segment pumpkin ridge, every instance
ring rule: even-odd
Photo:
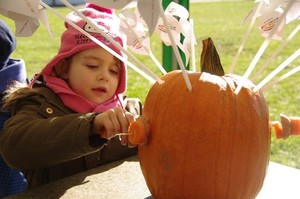
[[[236,113],[232,110],[229,111],[224,109],[220,109],[223,111],[219,114],[222,116],[221,119],[216,119],[216,121],[220,121],[220,125],[218,125],[219,129],[217,131],[219,135],[217,141],[215,143],[217,149],[215,153],[216,155],[217,153],[218,157],[214,159],[216,160],[215,163],[217,165],[226,163],[227,164],[222,167],[222,170],[226,169],[226,171],[227,175],[222,175],[221,180],[216,176],[215,180],[214,193],[215,194],[213,198],[220,198],[220,194],[224,196],[228,195],[229,188],[228,190],[228,188],[230,184],[229,181],[229,177],[231,172],[230,170],[231,168],[232,156],[228,156],[225,161],[226,162],[222,161],[224,157],[222,157],[222,153],[221,153],[223,149],[218,146],[224,142],[223,140],[223,136],[227,136],[229,135],[224,135],[223,131],[224,132],[234,132],[234,130],[230,129],[232,128],[226,124],[233,118],[231,114],[227,115],[225,114],[231,112]],[[221,90],[220,91],[220,95],[216,98],[220,98],[223,99],[219,101],[223,104],[219,103],[219,107],[230,107],[230,109],[234,109],[235,106],[231,105],[235,103],[230,103],[235,99],[235,95],[230,95],[230,94],[232,90],[230,86],[228,85],[228,81],[222,76],[218,77],[222,79],[226,82],[226,88]],[[231,144],[228,144],[228,153],[231,154],[233,149],[234,142],[231,142]],[[217,170],[216,170],[217,175],[221,171]],[[216,195],[217,191],[218,190],[219,190],[219,195]],[[223,85],[219,87],[223,88]],[[230,136],[233,137],[232,134]]]
[[[188,139],[185,143],[184,141],[184,145],[185,146],[181,145],[181,149],[184,151],[186,151],[186,154],[183,156],[183,160],[182,161],[183,163],[181,171],[188,171],[189,168],[188,167],[186,163],[188,162],[189,156],[187,154],[190,154],[190,149],[191,149],[188,144],[189,143]],[[185,197],[184,192],[185,189],[186,191],[186,186],[187,182],[191,179],[187,179],[186,175],[182,175],[182,178],[177,180],[179,180],[180,181],[176,183],[180,183],[182,185],[179,187],[183,187],[182,191],[181,192],[178,196],[179,198],[183,198]],[[178,93],[178,88],[175,86],[178,85],[174,82],[179,81],[184,81],[183,77],[181,73],[181,72],[175,76],[173,80],[174,84],[173,86],[176,93],[176,89]],[[187,89],[185,90],[180,90],[180,92],[182,91],[183,93],[188,92],[186,93],[191,92]],[[188,136],[187,138],[190,139],[192,138]],[[173,94],[175,93],[173,92],[172,92]],[[191,82],[191,77],[190,80]],[[186,110],[181,110],[184,111]],[[187,133],[189,133],[188,131]]]
[[[215,133],[219,134],[221,136],[215,136],[214,141],[213,154],[217,154],[214,158],[213,164],[211,168],[210,167],[210,172],[218,174],[217,173],[219,172],[217,168],[218,168],[219,163],[222,158],[221,155],[222,155],[220,152],[222,149],[220,144],[223,142],[223,138],[222,138],[224,123],[226,119],[226,118],[223,117],[225,112],[222,108],[215,112],[213,123],[214,122],[215,124],[217,120],[219,124],[215,126]],[[214,97],[219,101],[217,103],[219,107],[224,107],[224,104],[226,104],[226,97],[224,97],[224,93],[226,96],[226,90],[224,90],[223,83],[218,84],[219,88],[215,88],[221,92],[218,92],[218,96]],[[216,190],[220,190],[220,185],[217,183],[221,181],[218,179],[218,175],[214,175],[213,178],[213,183],[216,185],[211,188],[213,188],[212,193],[212,197],[210,198],[219,198]],[[222,80],[221,76],[216,76],[217,79],[218,77],[221,81]]]
[[[185,151],[185,154],[180,158],[182,162],[182,169],[180,169],[184,174],[182,175],[180,179],[178,179],[180,185],[178,186],[182,187],[182,190],[178,193],[177,197],[179,198],[183,198],[187,196],[185,194],[184,196],[185,190],[189,189],[188,184],[189,180],[187,176],[188,176],[189,170],[190,169],[187,164],[189,157],[190,159],[190,154],[193,152],[188,144],[191,138],[190,136],[187,136],[183,139],[186,139],[186,142],[183,143],[182,142],[180,147],[182,151]],[[175,81],[181,81],[182,75],[178,76],[177,77]],[[188,113],[189,116],[193,115],[194,110],[193,112],[193,110]],[[190,91],[182,90],[183,93],[181,94],[186,95],[185,91],[186,92],[188,92]],[[189,77],[190,81],[193,81],[191,77]],[[190,135],[191,132],[185,132]],[[185,103],[184,108],[186,105]],[[184,112],[184,110],[181,111]],[[180,120],[179,122],[181,122]]]
[[[190,158],[196,158],[189,155],[185,155],[184,157],[184,161],[183,170],[185,173],[185,174],[181,176],[183,176],[183,178],[182,182],[183,182],[182,186],[183,188],[180,195],[180,198],[184,198],[187,197],[188,199],[187,195],[184,195],[184,190],[186,190],[188,189],[190,178],[189,180],[187,176],[186,178],[186,172],[190,170],[188,163]],[[189,152],[191,151],[193,152],[193,150],[189,144],[194,137],[192,136],[187,136],[187,139],[185,143],[185,147],[184,151],[186,151],[186,154],[193,154]],[[190,116],[193,117],[197,111],[196,109],[193,109],[189,111]],[[194,82],[194,79],[199,79],[198,76],[195,78],[194,78],[190,76],[190,81]],[[186,133],[190,133],[192,132],[188,132]],[[202,132],[198,132],[196,133],[200,133]],[[200,73],[199,74],[200,76]]]
[[[249,171],[250,167],[246,167],[246,169],[243,169],[241,175],[243,179],[248,179],[248,180],[244,183],[248,185],[246,185],[244,189],[243,188],[243,192],[240,192],[240,196],[239,196],[240,198],[244,195],[246,194],[249,195],[249,190],[251,193],[251,189],[252,187],[251,186],[252,182],[249,182],[249,178],[250,180],[252,176],[247,175],[247,172],[249,175]],[[251,144],[251,142],[250,141],[246,143],[247,145],[245,153],[246,158],[245,159],[250,156],[250,148],[249,148]],[[252,137],[251,134],[245,134],[245,136],[247,136],[246,140],[251,140]],[[249,118],[253,118],[253,114],[251,111],[251,117],[249,114]],[[238,100],[239,102],[242,100]],[[239,104],[238,102],[237,104]],[[250,187],[249,185],[250,183]]]
[[[224,194],[225,198],[228,198],[230,183],[230,178],[232,171],[232,156],[228,155],[227,159],[227,163],[224,167],[227,169],[223,178],[225,178],[223,182],[223,186]],[[231,154],[233,153],[233,146],[235,142],[235,140],[232,134],[230,135],[230,139],[231,141],[229,145],[228,143],[228,153]],[[234,130],[232,131],[230,128],[229,132],[234,132],[234,131],[236,127],[234,126],[233,126]],[[226,118],[226,123],[228,122],[228,118]],[[234,108],[236,108],[235,105]]]
[[[153,103],[154,101],[154,108],[153,106],[149,107],[151,109],[148,113],[152,112],[156,115],[162,117],[166,115],[167,110],[163,109],[157,108],[156,103],[166,103],[165,107],[167,107],[169,100],[172,100],[172,95],[167,95],[165,94],[166,90],[167,89],[162,89],[164,85],[154,84],[155,95],[160,96],[165,96],[167,100],[162,100],[159,98],[154,98]],[[167,168],[171,166],[177,166],[175,165],[171,165],[167,162],[170,162],[164,158],[168,158],[168,157],[164,155],[169,154],[163,150],[167,149],[168,148],[161,144],[161,141],[163,139],[164,135],[163,133],[161,136],[162,139],[157,140],[160,142],[152,143],[156,145],[160,144],[162,152],[157,154],[153,153],[149,156],[151,156],[151,160],[141,167],[148,167],[148,165],[151,171],[151,164],[157,159],[159,159],[159,162]],[[172,90],[171,94],[176,94],[178,89],[176,86],[175,82],[177,82],[180,77],[180,81],[183,81],[181,73],[178,71],[172,71],[169,75],[161,79],[170,79],[173,84],[170,87],[170,84],[167,85],[168,89]],[[159,120],[157,120],[157,117],[151,114],[149,117],[146,113],[146,118],[150,120],[151,122],[152,123],[148,123],[153,126],[153,122],[154,123],[159,126],[164,126],[165,121]],[[152,137],[154,138],[158,137],[161,135],[154,134],[153,132]],[[148,107],[145,106],[144,113],[148,111]],[[155,132],[156,130],[150,127],[151,131]],[[147,100],[152,99],[147,97],[146,100],[145,105],[147,102]],[[141,155],[142,155],[143,150],[139,150]],[[148,185],[148,183],[149,179],[145,178]],[[151,191],[157,192],[156,191],[157,187],[153,189],[156,189]],[[149,92],[154,92],[151,88]],[[139,147],[139,149],[143,149],[143,147]],[[152,174],[147,174],[151,177]],[[172,87],[172,89],[169,88]],[[151,142],[151,140],[148,141]],[[153,173],[152,170],[151,173]]]
[[[231,157],[231,161],[230,170],[229,181],[232,182],[236,180],[234,178],[236,170],[235,172],[234,167],[236,161],[234,157],[237,156],[238,151],[233,147],[232,146]],[[238,96],[233,96],[234,98],[236,111],[235,112],[237,115],[236,120],[237,118],[236,123],[239,123],[240,119],[240,118],[244,117],[242,115],[243,113],[241,109],[241,107],[240,100]],[[232,145],[233,146],[237,145],[234,143],[239,143],[238,139],[239,139],[241,135],[240,135],[239,131],[238,126],[235,126],[235,128],[232,132],[235,134],[233,135],[234,141]],[[233,184],[232,183],[228,183],[228,191],[233,190],[233,186],[240,186],[239,184],[235,185],[237,182]],[[230,195],[236,195],[236,193],[228,192],[228,196],[231,197],[233,197]],[[242,176],[241,172],[245,171],[242,169],[240,173],[237,174],[240,176]],[[235,86],[237,86],[237,82],[233,81]],[[242,197],[239,194],[238,198]],[[240,189],[240,187],[237,188]],[[243,179],[245,179],[244,177]],[[243,192],[242,190],[241,192]]]
[[[221,115],[224,116],[219,119],[220,121],[219,129],[218,131],[222,135],[218,136],[218,142],[215,143],[217,147],[218,151],[217,149],[216,154],[218,154],[218,157],[216,158],[215,165],[216,163],[215,168],[217,168],[217,164],[218,166],[221,159],[222,161],[221,153],[219,152],[223,149],[220,146],[220,145],[223,141],[223,135],[224,129],[221,127],[224,127],[228,119],[227,118],[229,117],[226,117],[226,111],[223,109],[221,109],[222,111]],[[214,198],[218,198],[217,191],[218,190],[222,190],[221,193],[224,189],[225,190],[224,192],[225,196],[227,193],[225,192],[229,189],[222,187],[226,187],[227,184],[228,186],[228,177],[227,175],[225,180],[223,176],[224,183],[217,183],[221,181],[219,180],[217,175],[215,175],[216,182],[215,180],[216,187],[215,185],[214,188]],[[226,104],[231,102],[227,100],[228,91],[227,93],[228,86],[226,83],[226,88],[224,91],[220,92],[224,95],[221,102],[222,102],[222,106],[221,104],[220,107],[227,107],[228,104]],[[220,75],[221,79],[222,79],[226,82],[224,78],[221,76]],[[230,168],[228,165],[227,168]],[[221,168],[224,169],[224,168],[225,167]],[[215,172],[218,173],[218,171]],[[231,107],[230,105],[229,107]]]
[[[225,118],[226,118],[226,122],[224,123],[237,123],[238,114],[240,110],[239,109],[237,105],[237,96],[233,93],[237,84],[235,80],[225,75],[226,76],[220,76],[226,83],[226,99],[230,98],[229,99],[230,104],[224,107],[230,107],[231,109],[230,111],[226,111],[227,114]],[[230,136],[231,137],[231,141],[229,145],[228,146],[228,154],[232,154],[228,156],[228,160],[227,166],[228,170],[226,172],[226,180],[223,181],[224,187],[225,192],[224,193],[225,198],[229,198],[233,197],[229,194],[231,194],[231,176],[234,175],[235,171],[233,169],[233,159],[234,155],[232,155],[237,151],[234,151],[234,147],[232,147],[236,145],[237,140],[235,139],[236,137],[233,132],[238,132],[238,126],[234,125],[231,125],[227,131],[228,132],[232,132]]]
[[[158,108],[160,107],[156,104],[159,104],[159,99],[154,97],[160,94],[162,88],[157,81],[150,89],[147,96],[145,100],[145,105],[149,101],[153,102],[153,106],[149,107],[150,109],[154,109],[156,113]],[[148,187],[149,180],[147,176],[151,176],[153,172],[151,167],[147,168],[155,158],[151,152],[150,154],[148,154],[149,159],[141,159],[144,161],[140,161],[140,166],[146,182]],[[148,138],[148,143],[151,143],[151,141],[155,135],[155,129],[153,129],[153,119],[151,116],[151,111],[148,111],[148,107],[149,106],[144,106],[143,115],[143,116],[147,121],[150,127]],[[138,149],[139,153],[138,154],[140,160],[142,155],[143,157],[143,149],[146,148],[153,148],[148,144],[144,145],[146,146],[140,147]],[[149,93],[154,93],[150,96]],[[150,191],[152,191],[151,188]]]
[[[249,179],[249,169],[253,169],[251,167],[247,167],[247,169],[245,171],[245,175],[246,179]],[[253,143],[249,142],[248,143],[249,147],[247,147],[248,151],[247,150],[247,156],[249,156],[248,154],[250,154],[250,145]],[[251,190],[248,189],[247,191],[246,189],[244,190],[249,192],[247,193],[244,194],[250,195],[251,194]],[[255,107],[257,107],[257,102],[258,101],[254,100],[255,106],[253,107],[254,109],[255,112]],[[258,193],[253,193],[253,197],[254,197],[259,193],[257,192]],[[261,187],[262,183],[261,185],[257,185],[255,186]],[[253,95],[255,94],[253,93],[250,94]],[[251,134],[250,137],[251,138],[252,138]],[[260,164],[258,163],[260,162],[256,163],[256,164]],[[253,115],[255,114],[253,113],[252,113]],[[255,116],[253,117],[254,119],[255,117]],[[258,122],[253,122],[256,123]],[[252,97],[254,96],[250,96]],[[252,116],[250,117],[252,118]],[[251,179],[251,176],[250,177]]]

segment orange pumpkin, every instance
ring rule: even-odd
[[[163,84],[155,83],[151,88],[144,103],[143,117],[148,121],[150,128],[147,144],[139,146],[139,157],[141,169],[150,192],[155,199],[166,198],[199,198],[208,199],[212,198],[233,199],[246,199],[255,198],[262,186],[269,160],[270,140],[270,133],[268,108],[262,93],[253,91],[254,85],[248,80],[236,75],[216,75],[205,72],[187,73],[192,86],[192,91],[187,90],[181,71],[172,71],[162,77]],[[214,63],[213,59],[208,59],[202,54],[202,61],[206,59],[203,64],[207,63],[206,71],[212,71],[209,65]],[[243,86],[238,95],[234,93],[235,88],[243,82]],[[223,69],[219,68],[216,73],[222,74]]]

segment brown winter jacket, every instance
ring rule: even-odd
[[[94,137],[88,136],[91,129],[91,123],[97,113],[76,113],[64,106],[61,100],[49,89],[45,87],[38,87],[39,92],[32,93],[21,100],[18,100],[12,110],[13,116],[6,122],[0,137],[0,150],[1,154],[10,166],[22,170],[27,178],[30,188],[56,180],[106,163],[136,154],[136,148],[130,148],[121,145],[117,137],[108,141],[97,136]],[[137,114],[141,114],[139,108],[136,103],[131,109]]]

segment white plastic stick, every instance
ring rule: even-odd
[[[262,81],[254,88],[254,92],[256,92],[260,89],[267,83],[276,75],[282,70],[289,64],[294,60],[300,55],[300,48],[296,51],[289,57],[280,65],[274,70]]]
[[[191,27],[192,27],[190,36],[191,40],[191,71],[196,72],[196,66],[195,51],[194,35],[194,23],[193,19],[190,19]]]
[[[120,15],[128,29],[130,29],[131,33],[134,34],[135,37],[142,46],[144,50],[145,50],[152,60],[157,66],[163,74],[166,74],[167,72],[165,70],[153,54],[151,50],[152,49],[150,49],[144,45],[144,44],[140,38],[137,34],[131,27],[126,20],[125,16],[121,14]]]
[[[165,15],[164,10],[161,4],[161,1],[159,0],[157,0],[159,5],[160,5],[160,14],[162,18],[164,25],[166,29],[171,42],[174,53],[180,67],[182,71],[183,77],[188,90],[191,91],[192,91],[192,86],[188,77],[186,70],[185,70],[183,62],[179,53],[179,51],[176,45],[176,43],[172,34],[167,20]]]
[[[155,74],[143,64],[135,57],[131,54],[125,49],[117,42],[108,35],[104,33],[101,29],[88,18],[80,12],[72,5],[67,1],[66,0],[62,0],[60,1],[72,10],[79,16],[84,20],[87,22],[94,28],[103,36],[107,39],[116,47],[125,54],[132,60],[135,62],[135,63],[139,68],[142,71],[149,76],[150,76],[156,81],[160,84],[164,82]],[[111,53],[110,50],[109,52]],[[101,47],[103,47],[102,45]]]
[[[253,17],[252,18],[251,22],[248,27],[247,31],[239,48],[236,55],[235,56],[231,65],[229,69],[229,73],[233,73],[234,69],[238,59],[239,58],[245,44],[254,25],[257,17],[261,9],[264,2],[265,1],[261,0],[255,12]]]
[[[262,87],[260,90],[263,91],[269,88],[283,80],[300,71],[300,65],[298,66],[285,74],[271,82]]]
[[[282,43],[278,48],[270,57],[265,63],[255,74],[252,79],[252,81],[256,80],[256,79],[263,71],[274,59],[278,54],[287,44],[298,32],[300,29],[300,25],[298,25],[292,32]]]
[[[262,55],[269,44],[271,40],[271,39],[276,32],[279,26],[286,17],[286,16],[288,12],[292,6],[294,2],[295,1],[290,1],[287,6],[283,13],[280,17],[277,24],[274,27],[268,36],[264,41],[254,58],[250,64],[243,77],[246,78],[248,78],[255,67],[255,66]],[[235,91],[235,94],[238,94],[242,87],[243,85],[241,84],[243,83],[239,84]]]

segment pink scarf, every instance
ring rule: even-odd
[[[105,102],[100,104],[97,104],[88,100],[74,92],[68,85],[65,81],[57,77],[44,75],[44,79],[46,83],[47,86],[55,93],[56,93],[67,107],[75,111],[80,113],[93,112],[103,112],[109,109],[113,108],[117,106],[122,107],[122,100],[121,102],[122,97],[115,94],[112,98]]]

